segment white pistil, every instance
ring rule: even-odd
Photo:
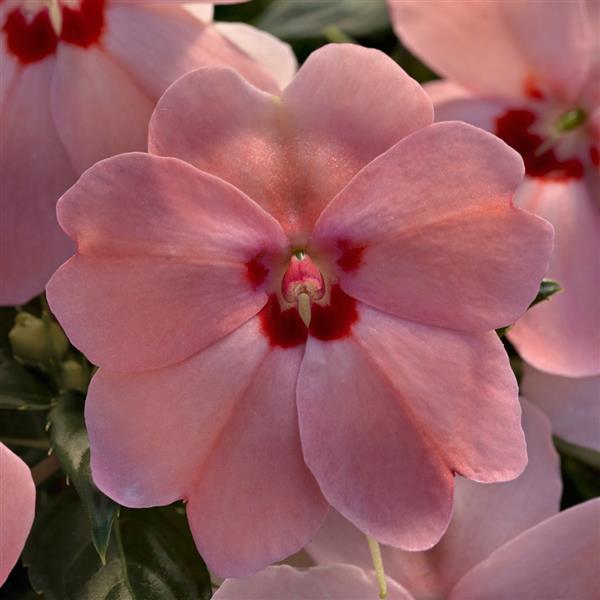
[[[309,294],[305,292],[301,292],[296,297],[297,309],[300,316],[307,328],[309,327],[311,319],[311,300]]]
[[[58,37],[60,37],[62,30],[63,19],[62,14],[62,8],[60,4],[59,0],[47,0],[50,21],[55,32]]]
[[[379,598],[383,600],[387,597],[387,583],[383,563],[380,547],[377,541],[373,538],[369,536],[366,536],[379,587]]]

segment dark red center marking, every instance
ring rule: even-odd
[[[338,266],[344,271],[348,272],[356,270],[363,263],[363,255],[366,248],[363,246],[353,246],[346,240],[342,240],[338,242],[338,246],[342,252],[340,256],[336,261]]]
[[[255,289],[256,288],[264,283],[269,272],[267,267],[261,261],[262,257],[259,255],[246,263],[246,277]]]
[[[59,41],[87,48],[99,41],[104,27],[104,18],[105,0],[82,0],[80,7],[76,10],[65,6],[61,7],[63,20],[61,35],[57,36],[52,26],[47,8],[41,9],[31,20],[27,19],[20,8],[16,8],[8,14],[2,30],[6,35],[7,50],[23,64],[28,64],[40,61],[56,52]]]
[[[558,159],[553,148],[543,149],[547,142],[542,137],[530,130],[536,120],[536,115],[531,111],[524,109],[511,109],[496,119],[496,134],[508,144],[521,154],[524,161],[526,172],[529,176],[554,180],[581,179],[584,174],[584,168],[581,160],[576,157],[562,160]]]
[[[260,313],[262,331],[273,347],[291,348],[305,343],[309,334],[322,341],[330,341],[342,339],[350,335],[353,326],[359,319],[355,300],[346,294],[336,285],[331,288],[330,304],[326,305],[313,304],[311,308],[311,322],[308,330],[294,307],[282,311],[276,294],[271,295],[267,304]]]

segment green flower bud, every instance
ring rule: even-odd
[[[29,313],[19,312],[15,319],[15,323],[8,336],[14,356],[28,362],[44,363],[51,359],[59,361],[64,357],[69,347],[69,343],[60,326],[47,315],[40,319]]]
[[[88,387],[90,378],[90,370],[88,366],[80,363],[73,359],[67,359],[61,364],[60,384],[63,389],[68,390],[76,390],[85,393]]]

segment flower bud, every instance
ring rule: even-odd
[[[14,356],[26,361],[44,363],[51,359],[61,360],[68,350],[69,342],[59,325],[49,317],[45,316],[41,319],[25,312],[19,312],[15,319],[15,323],[8,336]]]
[[[90,370],[88,366],[73,359],[67,359],[61,364],[60,385],[62,389],[69,390],[76,390],[85,393],[88,387],[90,378]]]

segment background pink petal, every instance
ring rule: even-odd
[[[388,0],[394,29],[404,44],[438,73],[477,93],[505,95],[511,97],[525,96],[527,82],[534,78],[537,84],[566,98],[573,98],[583,84],[589,67],[591,48],[591,29],[586,19],[585,4],[579,0],[568,2],[546,2],[539,0],[524,2],[504,2],[500,0],[477,0],[469,2],[437,0]]]
[[[107,20],[110,25],[107,29],[103,44],[107,53],[126,69],[145,92],[155,99],[159,98],[168,86],[179,77],[198,67],[223,65],[234,68],[251,83],[270,92],[277,92],[277,86],[270,74],[243,51],[217,32],[213,26],[202,22],[193,14],[182,6],[170,6],[154,3],[116,2],[107,7]]]
[[[300,372],[297,391],[301,438],[305,461],[317,479],[324,495],[333,506],[364,532],[387,544],[412,550],[426,549],[437,542],[447,526],[451,511],[453,484],[453,473],[445,461],[433,431],[415,417],[411,400],[390,376],[361,334],[338,341],[323,342],[310,336]],[[358,312],[365,327],[377,326],[377,320],[371,309],[362,306]],[[421,370],[411,377],[422,378]]]
[[[406,552],[390,547],[382,547],[386,573],[411,591],[417,598],[444,597],[463,574],[503,544],[525,530],[557,512],[561,493],[561,483],[558,457],[552,444],[550,428],[547,418],[535,407],[523,400],[523,426],[527,439],[529,462],[523,474],[513,481],[493,484],[476,484],[460,477],[456,478],[454,513],[448,530],[437,545],[427,552]],[[364,535],[335,511],[330,511],[325,523],[317,536],[307,547],[308,554],[319,564],[346,562],[368,568],[371,562]]]
[[[60,136],[78,175],[103,158],[124,152],[137,150],[145,152],[147,144],[147,125],[151,115],[155,100],[137,85],[129,73],[104,51],[96,48],[80,48],[61,44],[54,71],[50,100],[52,115]]]
[[[2,59],[2,103],[0,111],[0,128],[3,132],[0,147],[0,173],[2,204],[0,212],[0,305],[24,304],[40,292],[57,265],[68,257],[74,246],[56,223],[55,201],[71,184],[77,176],[57,134],[47,101],[40,103],[40,99],[49,96],[55,61],[48,60],[19,71],[9,80],[3,78],[11,73],[5,65],[12,61]],[[36,174],[32,177],[31,164],[36,164]]]
[[[465,598],[485,598],[489,600],[504,600],[509,597],[521,600],[539,600],[545,598],[591,599],[597,595],[598,569],[598,557],[600,553],[600,539],[597,534],[600,521],[600,498],[576,506],[550,518],[525,532],[503,546],[465,575],[452,591],[448,600],[461,600]]]
[[[563,377],[552,375],[539,371],[524,363],[521,385],[522,393],[530,400],[543,410],[550,419],[554,433],[569,442],[600,451],[600,376],[576,378]]]
[[[316,567],[305,570],[299,570],[286,565],[270,567],[250,578],[242,579],[227,579],[213,595],[214,600],[280,600],[290,598],[297,600],[314,600],[320,598],[335,600],[365,600],[365,598],[376,598],[378,594],[378,585],[374,574],[350,565],[337,565],[329,567]],[[388,579],[388,599],[393,600],[412,600],[412,596],[392,580]]]
[[[91,168],[59,202],[59,219],[66,232],[77,241],[78,254],[59,269],[47,286],[49,302],[71,340],[93,363],[120,371],[156,368],[182,360],[228,333],[259,311],[266,302],[267,294],[248,280],[246,263],[260,254],[268,255],[285,247],[287,242],[278,224],[245,196],[224,182],[199,171],[180,161],[139,154],[130,154],[109,159]]]
[[[321,210],[361,167],[410,132],[429,123],[432,119],[430,103],[418,85],[385,55],[377,51],[346,45],[330,45],[317,51],[306,61],[295,80],[286,90],[282,101],[255,90],[232,72],[223,70],[198,71],[183,78],[167,91],[159,103],[151,121],[149,146],[151,152],[181,158],[232,183],[276,216],[295,242],[305,242],[309,231]]]
[[[2,586],[16,563],[22,551],[33,522],[35,507],[35,487],[29,468],[22,460],[0,442],[0,586]]]
[[[117,374],[101,369],[91,383],[86,410],[86,422],[90,436],[94,482],[107,494],[122,504],[135,507],[164,505],[180,498],[188,499],[187,510],[191,528],[202,555],[212,569],[223,576],[247,575],[300,549],[322,524],[327,507],[312,476],[303,462],[298,431],[294,390],[303,349],[270,351],[260,334],[258,320],[254,319],[203,352],[175,366],[138,374]]]
[[[362,170],[321,215],[310,242],[311,249],[340,256],[340,245],[364,249],[358,266],[341,273],[340,284],[346,293],[371,305],[404,318],[439,326],[473,331],[491,329],[512,323],[522,315],[535,295],[545,271],[552,244],[552,227],[542,220],[513,206],[511,198],[522,177],[523,165],[519,155],[494,136],[466,124],[453,122],[436,124],[410,135]]]
[[[509,338],[526,361],[536,368],[553,374],[578,377],[600,374],[600,311],[597,306],[600,295],[600,212],[595,198],[591,197],[585,185],[580,182],[556,183],[532,180],[527,182],[520,191],[516,201],[519,205],[545,218],[555,226],[555,247],[546,276],[556,279],[564,290],[534,307],[509,331]]]

